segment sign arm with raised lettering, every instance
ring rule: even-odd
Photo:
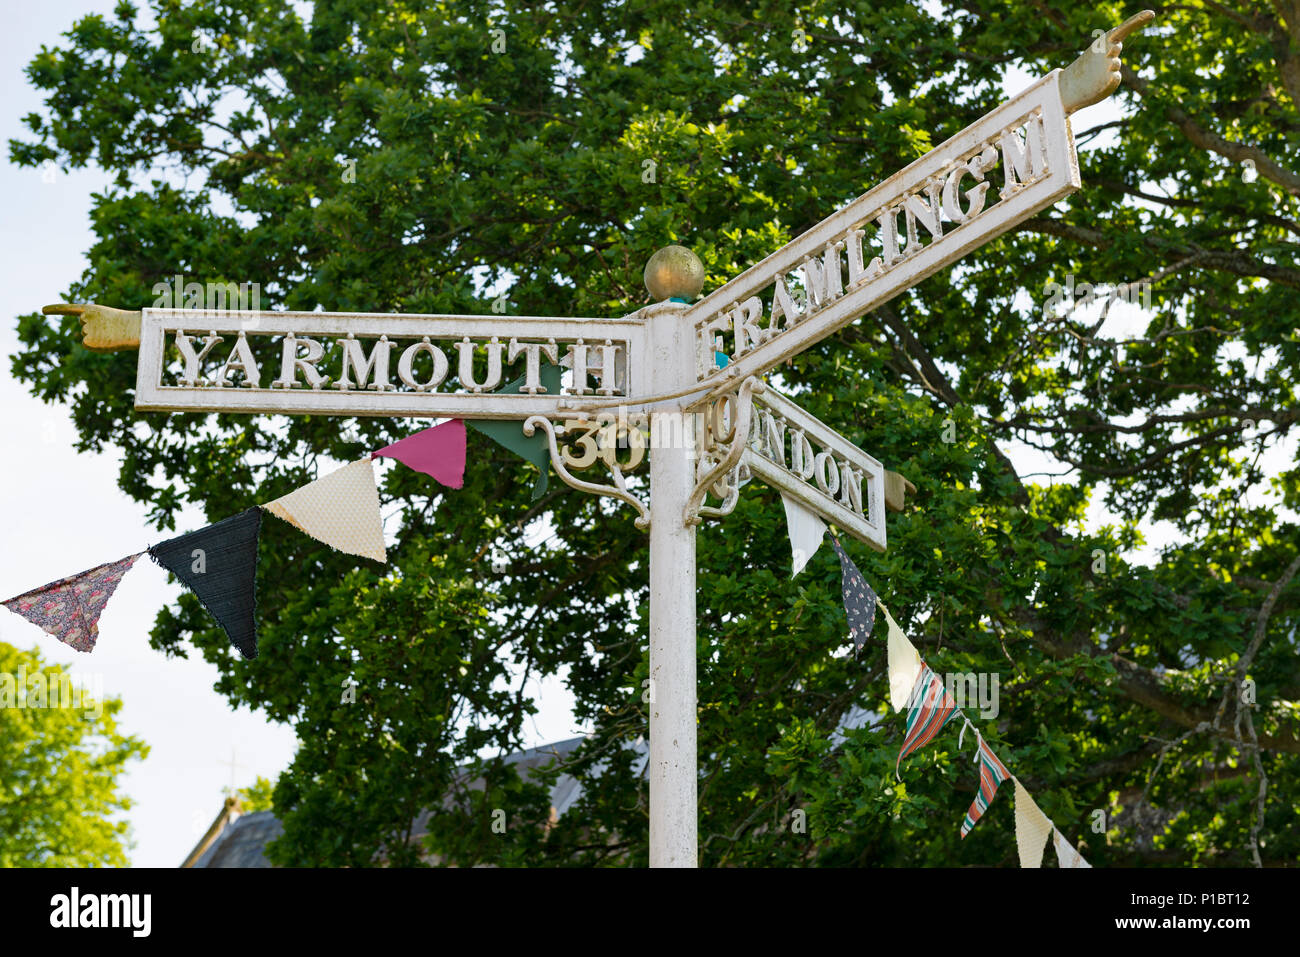
[[[562,415],[566,402],[585,396],[627,397],[642,332],[641,324],[632,319],[419,315],[295,312],[259,312],[146,309],[141,318],[135,407],[142,410],[259,412],[263,413],[526,419],[532,415]],[[558,394],[549,394],[539,374],[543,362],[567,366],[569,381]],[[497,393],[512,365],[524,374],[518,393]]]
[[[1060,199],[1081,186],[1074,144],[1060,90],[1061,71],[1056,70],[692,306],[688,314],[697,331],[697,364],[703,381],[715,383],[710,396],[729,390],[732,381],[763,374]],[[730,333],[729,363],[722,370],[709,361],[715,335]],[[799,302],[789,289],[792,279],[804,288]]]

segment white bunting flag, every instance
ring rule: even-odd
[[[383,562],[387,561],[379,502],[371,460],[367,457],[343,467],[264,506],[266,510],[320,541],[340,551]]]
[[[1059,867],[1064,868],[1091,868],[1091,866],[1074,847],[1070,845],[1057,829],[1053,829],[1054,847],[1058,857]]]
[[[887,653],[890,696],[890,702],[895,712],[902,710],[908,703],[912,690],[920,676],[922,663],[918,652],[903,633],[884,604],[878,600],[877,604],[884,613],[887,621]]]
[[[793,554],[793,578],[799,574],[820,546],[828,526],[820,518],[800,503],[782,493],[787,522],[787,526]]]
[[[1052,823],[1037,806],[1031,797],[1018,780],[1013,777],[1014,785],[1015,821],[1018,851],[1022,868],[1040,868],[1047,839],[1054,829]]]

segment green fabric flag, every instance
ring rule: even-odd
[[[540,473],[534,487],[532,500],[538,500],[547,490],[550,465],[549,443],[544,433],[538,432],[531,437],[523,435],[521,420],[472,420],[466,420],[468,425],[484,434],[500,445],[536,466]],[[543,362],[540,367],[540,380],[549,395],[558,395],[561,388],[561,369],[555,365]],[[526,381],[526,376],[522,376],[497,390],[497,394],[515,394],[520,393]]]

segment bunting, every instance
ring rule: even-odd
[[[920,673],[909,701],[909,709],[904,740],[896,764],[896,778],[899,778],[899,767],[903,758],[929,743],[958,712],[955,701],[945,688],[942,680],[922,660]]]
[[[246,659],[257,657],[256,600],[257,549],[262,517],[260,508],[254,507],[232,517],[150,547],[149,554],[155,562],[169,571],[197,597],[204,608],[224,630],[232,643]]]
[[[873,619],[864,619],[863,596],[869,596],[886,616],[887,651],[890,703],[896,712],[906,706],[908,710],[904,738],[896,761],[895,776],[901,781],[901,760],[931,742],[954,717],[960,716],[965,723],[962,730],[973,727],[944,686],[943,679],[928,666],[904,634],[887,607],[873,591],[844,551],[833,530],[830,537],[841,562],[844,605],[854,639],[860,649],[871,628]],[[1052,835],[1061,867],[1091,867],[1065,839],[975,729],[979,772],[979,789],[962,822],[959,835],[964,839],[987,810],[1002,783],[1011,778],[1015,785],[1015,812],[1018,852],[1022,867],[1040,867],[1047,837]]]
[[[963,840],[986,810],[996,794],[998,787],[1010,777],[1010,773],[988,746],[982,737],[977,733],[977,760],[979,764],[979,790],[967,813],[960,830],[960,835]]]
[[[541,431],[530,437],[523,434],[522,423],[516,420],[470,420],[468,424],[503,447],[536,466],[540,473],[534,485],[532,500],[537,500],[544,494],[548,486],[550,466],[549,440]],[[560,394],[563,374],[558,366],[543,362],[540,367],[540,380],[547,394]],[[497,394],[515,394],[521,391],[527,380],[526,374],[497,390]]]
[[[372,453],[371,458],[382,457],[396,459],[412,469],[429,475],[445,486],[455,489],[463,488],[467,445],[465,424],[463,420],[455,419],[421,431]]]
[[[98,635],[98,619],[122,579],[143,552],[141,552],[50,583],[2,602],[5,606],[79,652],[92,652]]]
[[[837,537],[832,532],[831,540],[841,565],[842,597],[850,629],[850,635],[859,652],[873,631],[878,597],[858,568],[842,547]]]
[[[404,438],[269,503],[147,549],[151,557],[192,591],[245,658],[257,657],[256,590],[257,550],[263,509],[337,550],[383,562],[387,560],[372,459],[393,458],[451,488],[462,488],[466,461],[466,422],[452,420]],[[940,676],[926,664],[832,532],[830,537],[841,566],[842,596],[854,646],[860,652],[873,632],[877,605],[886,617],[890,704],[896,712],[907,706],[906,732],[895,764],[900,781],[901,761],[931,742],[960,711]],[[96,646],[99,617],[120,582],[143,552],[50,583],[0,603],[75,649],[88,652]],[[1039,868],[1050,835],[1061,868],[1090,868],[976,731],[979,787],[959,830],[963,840],[986,812],[1001,784],[1010,778],[1014,782],[1017,849],[1022,868]],[[517,422],[489,420],[469,424],[540,468],[533,498],[539,498],[548,486],[549,444],[544,436],[524,437]],[[820,546],[828,527],[818,515],[782,494],[794,562],[792,576],[797,576]],[[545,364],[540,371],[545,391],[560,392],[561,369]],[[524,376],[497,391],[517,394],[525,384]]]
[[[918,652],[903,633],[884,604],[877,599],[880,608],[886,616],[887,628],[887,661],[891,705],[896,713],[907,705],[913,689],[918,683],[923,665]]]
[[[383,562],[387,561],[378,496],[371,459],[363,458],[339,469],[268,504],[263,508],[309,535],[339,551]]]
[[[1015,792],[1015,819],[1018,853],[1022,868],[1040,868],[1047,838],[1054,830],[1053,824],[1036,805],[1032,798],[1017,779],[1013,776]]]
[[[386,562],[382,520],[371,460],[376,457],[393,457],[453,488],[462,487],[465,462],[465,423],[452,420],[400,440],[261,507],[307,534],[341,551]],[[245,657],[257,657],[255,578],[261,509],[254,508],[208,527],[158,544],[147,550],[153,560],[173,574],[195,594]],[[48,584],[5,601],[3,605],[79,651],[91,652],[98,636],[98,619],[125,574],[145,551]],[[542,368],[542,380],[555,392],[560,388],[560,371],[552,365]],[[518,391],[524,380],[520,379],[504,391]]]
[[[1059,866],[1063,868],[1091,868],[1091,866],[1081,855],[1054,827],[1053,830],[1054,848],[1057,854]]]
[[[828,528],[821,518],[797,501],[782,493],[782,499],[787,520],[787,528],[793,554],[793,572],[792,577],[796,577],[819,548]]]

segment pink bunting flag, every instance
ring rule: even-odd
[[[98,619],[122,578],[143,552],[121,559],[48,584],[0,603],[78,651],[89,652],[93,650],[98,634]]]
[[[464,420],[454,419],[439,425],[423,430],[373,453],[372,457],[386,457],[396,459],[411,468],[431,476],[447,487],[458,489],[463,487],[467,441]]]

